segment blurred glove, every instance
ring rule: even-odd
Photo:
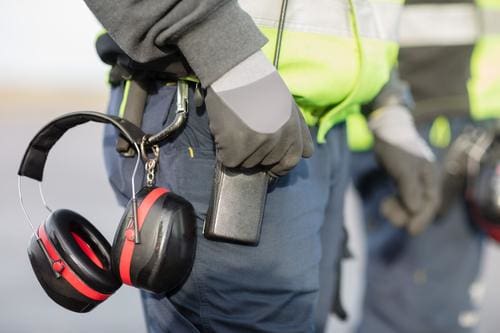
[[[278,73],[260,50],[232,69],[208,87],[205,100],[211,131],[214,137],[217,150],[217,157],[226,167],[236,167],[251,168],[257,166],[264,166],[276,175],[284,175],[296,165],[302,157],[306,158],[311,156],[314,150],[313,142],[308,128],[286,85]]]
[[[370,115],[369,124],[375,138],[374,151],[378,160],[395,182],[398,190],[397,195],[384,200],[381,207],[382,214],[396,226],[406,228],[410,234],[416,235],[422,232],[434,219],[440,205],[440,183],[437,178],[439,170],[434,161],[434,155],[427,144],[416,131],[412,116],[406,107],[398,105],[390,105],[377,110]]]

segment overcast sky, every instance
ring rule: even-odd
[[[94,40],[101,27],[85,5],[83,0],[57,0],[47,1],[25,0],[0,0],[0,86],[18,86],[27,85],[31,87],[50,86],[63,86],[67,88],[75,88],[84,87],[97,90],[103,88],[106,68],[97,57],[94,50]]]

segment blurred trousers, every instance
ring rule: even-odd
[[[448,211],[437,219],[424,233],[416,237],[409,236],[404,230],[393,227],[379,212],[379,207],[383,199],[395,192],[395,187],[388,175],[378,166],[372,152],[352,154],[352,163],[353,181],[361,197],[367,237],[367,264],[366,287],[361,324],[358,333],[469,333],[474,331],[478,318],[477,306],[480,290],[477,280],[481,262],[482,244],[482,236],[473,226],[469,218],[463,196],[458,195]],[[470,121],[461,118],[450,119],[453,140]],[[431,123],[419,125],[419,131],[423,138],[428,138]],[[433,149],[439,163],[443,158],[447,149]]]

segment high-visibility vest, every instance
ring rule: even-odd
[[[397,59],[398,48],[396,35],[402,0],[289,0],[280,55],[279,72],[294,96],[296,101],[309,125],[318,125],[318,142],[324,142],[326,134],[331,127],[344,120],[348,113],[359,111],[360,105],[373,99],[388,80],[391,70]],[[249,13],[269,40],[263,50],[269,58],[273,59],[281,6],[281,0],[239,0],[241,7]]]
[[[464,92],[467,96],[457,104],[461,106],[465,100],[466,106],[473,119],[478,120],[500,117],[500,0],[475,0],[476,5],[472,0],[468,3],[444,3],[407,5],[403,10],[399,36],[400,45],[403,50],[418,47],[446,47],[458,45],[474,45],[470,61],[470,78],[457,83],[464,85]],[[352,151],[362,151],[370,149],[373,141],[365,119],[359,115],[354,115],[347,118],[348,130],[348,141]],[[451,141],[451,129],[447,117],[443,115],[437,117],[432,124],[429,135],[429,140],[434,146],[445,148]],[[453,99],[445,98],[437,103],[442,105],[443,109],[455,107]],[[422,77],[431,83],[433,77]],[[411,71],[418,76],[418,68]],[[418,106],[416,112],[419,112]]]
[[[473,119],[477,120],[481,120],[493,118],[500,118],[500,0],[475,0],[480,8],[481,26],[481,30],[482,34],[476,44],[471,59],[471,77],[468,83],[468,87],[471,113]]]

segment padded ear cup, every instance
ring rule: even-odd
[[[120,287],[121,283],[111,270],[110,245],[99,231],[82,216],[69,210],[59,210],[52,213],[48,220],[38,228],[39,241],[33,236],[28,248],[29,257],[34,271],[39,281],[48,295],[57,303],[70,310],[78,312],[88,312],[107,298]],[[39,242],[43,243],[47,254],[45,254]],[[47,255],[51,258],[52,263],[48,260]],[[57,278],[55,271],[60,274]]]
[[[181,197],[163,188],[154,187],[150,189],[146,187],[137,194],[138,218],[138,223],[140,235],[140,244],[135,244],[132,205],[129,203],[116,233],[112,249],[112,266],[115,274],[121,278],[123,283],[154,292],[171,294],[180,288],[191,272],[196,248],[196,219],[193,207],[190,203]]]

